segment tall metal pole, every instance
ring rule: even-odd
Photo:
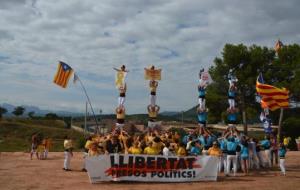
[[[88,103],[86,100],[85,105],[85,114],[84,127],[84,133],[86,133],[87,129],[87,109]]]
[[[91,108],[93,115],[94,118],[96,123],[96,128],[95,133],[98,134],[99,133],[99,129],[97,119],[95,115],[95,113],[91,103],[90,99],[84,86],[82,82],[78,76],[77,75],[77,79],[78,79],[85,94],[87,98],[89,104]]]
[[[280,115],[278,129],[278,137],[277,138],[280,143],[281,140],[281,128],[283,116],[283,108],[280,108]]]

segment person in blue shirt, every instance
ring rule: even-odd
[[[198,97],[199,107],[201,110],[205,110],[205,95],[206,93],[205,88],[206,86],[198,85],[198,91],[199,95]]]
[[[199,141],[193,141],[191,144],[191,146],[190,155],[197,156],[202,154],[202,147]]]
[[[246,137],[244,136],[243,135],[242,140],[240,144],[241,148],[241,154],[242,168],[244,172],[245,175],[247,175],[249,171],[249,152],[248,143],[248,139],[244,138]]]
[[[227,161],[226,166],[227,164],[225,175],[228,176],[230,172],[231,162],[233,165],[234,176],[236,175],[237,169],[237,157],[236,153],[238,148],[238,144],[236,143],[234,138],[233,137],[229,137],[227,141],[226,140],[227,154]]]
[[[228,113],[227,118],[229,124],[237,124],[237,118],[238,114],[236,113],[238,113],[236,109],[228,109],[227,112]]]
[[[279,159],[279,164],[281,171],[282,175],[286,176],[284,175],[286,175],[285,162],[285,156],[287,151],[286,148],[283,143],[280,143],[278,153],[280,160]]]
[[[204,126],[205,126],[207,119],[207,114],[206,110],[201,110],[200,106],[199,108],[198,106],[197,112],[197,116],[199,125]]]
[[[260,142],[261,147],[264,149],[265,157],[265,162],[264,166],[269,167],[271,167],[271,151],[270,149],[271,145],[270,138],[269,136],[265,136],[265,139],[261,141]]]

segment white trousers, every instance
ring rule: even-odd
[[[225,174],[229,174],[230,173],[231,163],[233,164],[234,177],[236,175],[237,169],[237,156],[235,155],[227,155],[227,161],[226,165],[227,165]]]
[[[259,169],[260,168],[259,163],[258,155],[255,153],[250,153],[249,156],[249,161],[250,169],[255,169],[253,168]]]
[[[83,159],[83,167],[81,168],[86,169],[85,159],[88,155],[88,153],[84,152]]]
[[[45,149],[44,152],[44,158],[46,159],[48,155],[49,150],[47,149]]]
[[[231,109],[235,108],[235,100],[233,99],[228,99],[229,107]]]
[[[156,95],[150,95],[150,102],[152,106],[155,106],[156,104]]]
[[[265,165],[264,156],[264,151],[260,150],[262,151],[257,152],[257,156],[259,160],[259,164],[264,167],[265,167],[266,163]]]
[[[205,98],[199,98],[198,100],[200,109],[204,109],[203,110],[205,109],[205,102],[206,102]]]
[[[285,159],[281,158],[280,157],[279,164],[282,174],[286,175],[284,174],[286,174],[285,163]]]
[[[124,106],[125,101],[125,97],[119,97],[118,100],[118,106]]]
[[[223,153],[220,159],[219,170],[220,173],[222,170],[223,169],[226,174],[227,164],[227,154],[225,154]]]
[[[70,165],[71,157],[72,156],[70,152],[65,151],[64,154],[65,157],[64,162],[64,168],[66,169],[70,169]]]

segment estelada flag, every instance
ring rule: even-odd
[[[276,43],[274,48],[277,53],[278,53],[281,48],[283,47],[283,44],[279,39]]]
[[[58,85],[62,87],[62,88],[66,88],[68,84],[69,80],[73,73],[73,69],[68,65],[65,63],[61,61],[59,61],[58,66],[58,68],[54,78],[54,80],[53,82]]]
[[[144,68],[145,72],[144,76],[145,80],[161,80],[161,69],[155,69],[145,68],[145,70]]]
[[[270,85],[264,84],[263,77],[262,79],[262,74],[260,74],[257,79],[256,85],[256,89],[257,93],[261,96],[261,104],[262,108],[268,108],[272,111],[273,111],[279,108],[288,108],[289,106],[289,92],[287,89],[283,88],[278,88]]]
[[[124,87],[125,83],[125,79],[127,72],[121,71],[117,71],[115,82],[117,88],[119,88]]]

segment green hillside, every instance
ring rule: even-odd
[[[42,136],[51,138],[53,143],[52,149],[50,151],[63,151],[63,138],[67,135],[73,139],[75,143],[75,149],[79,150],[79,145],[83,138],[82,134],[76,131],[69,129],[64,128],[65,125],[63,121],[59,120],[42,120],[20,119],[9,119],[0,121],[0,152],[21,151],[30,151],[31,145],[31,137],[35,132]]]

